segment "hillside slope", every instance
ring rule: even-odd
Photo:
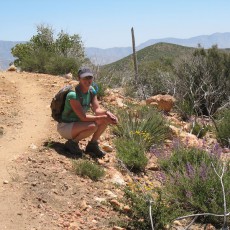
[[[175,60],[177,58],[181,57],[194,51],[194,48],[191,48],[173,44],[165,43],[157,43],[159,44],[152,45],[145,48],[137,52],[137,60],[139,68],[141,68],[144,66],[145,69],[151,67],[152,65],[160,67],[164,69],[169,69],[171,65]],[[102,70],[106,72],[115,71],[120,74],[123,71],[133,71],[133,59],[132,55],[130,55],[120,60],[102,67]]]

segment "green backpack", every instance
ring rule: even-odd
[[[83,105],[83,99],[82,94],[80,90],[79,85],[76,86],[74,91],[72,86],[70,85],[66,85],[68,86],[63,87],[54,97],[51,102],[50,109],[51,107],[51,115],[54,120],[58,122],[62,122],[62,118],[61,118],[63,110],[64,110],[65,102],[67,94],[72,91],[73,91],[77,92],[75,93],[79,96],[81,105]],[[91,104],[94,97],[96,95],[93,93],[94,89],[91,85],[90,88],[90,102]]]

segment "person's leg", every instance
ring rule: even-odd
[[[90,154],[91,154],[92,157],[97,157],[101,158],[105,156],[105,154],[99,147],[98,142],[97,142],[101,135],[105,130],[107,127],[109,123],[105,122],[98,121],[96,122],[98,126],[98,127],[96,131],[93,135],[91,141],[90,140],[87,146],[85,151]]]
[[[103,123],[101,124],[99,124],[97,129],[95,133],[94,131],[94,133],[91,140],[92,141],[94,142],[99,140],[100,137],[106,129],[108,125],[109,124]]]
[[[75,122],[72,129],[72,139],[78,142],[83,139],[90,136],[91,135],[97,131],[98,127],[96,123],[92,122]]]

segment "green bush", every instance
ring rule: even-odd
[[[167,224],[170,224],[171,221],[177,217],[180,216],[181,212],[180,214],[176,208],[175,210],[175,206],[168,206],[162,198],[162,196],[160,190],[156,191],[157,197],[158,198],[153,199],[152,195],[148,193],[148,197],[145,196],[142,191],[132,191],[128,186],[125,190],[125,194],[126,202],[131,208],[131,210],[128,215],[131,219],[132,220],[128,221],[124,227],[128,229],[137,230],[148,230],[152,229],[151,226],[150,218],[149,213],[149,204],[148,200],[152,200],[154,201],[151,206],[153,224],[155,229],[162,230],[164,230]]]
[[[43,73],[56,74],[54,75],[65,74],[72,72],[74,75],[77,71],[77,70],[82,63],[86,61],[84,54],[84,50],[83,45],[79,36],[75,34],[72,36],[62,31],[58,34],[57,38],[54,37],[54,33],[52,28],[48,26],[40,25],[37,28],[37,34],[32,37],[29,42],[22,44],[18,44],[12,48],[12,55],[16,58],[14,64],[18,67],[23,71]]]
[[[142,171],[146,167],[148,160],[148,159],[145,154],[144,147],[139,144],[136,140],[119,138],[115,141],[115,145],[117,150],[117,155],[120,160],[132,171]]]
[[[163,188],[163,197],[168,204],[172,203],[177,204],[179,209],[180,209],[185,213],[208,213],[223,214],[223,195],[220,181],[215,173],[211,163],[213,163],[219,173],[221,172],[222,162],[219,157],[217,150],[210,153],[208,153],[201,149],[196,149],[194,148],[188,149],[180,147],[175,149],[170,157],[167,158],[163,157],[159,159],[160,166],[167,178]],[[228,206],[230,203],[230,167],[228,161],[224,179],[224,183],[226,194],[226,202]],[[200,217],[200,221],[210,222],[218,227],[223,223],[223,218],[207,216],[205,220]]]
[[[175,106],[177,110],[183,121],[187,121],[189,120],[191,116],[195,114],[194,111],[194,104],[190,101],[186,100],[182,98],[179,99],[181,100],[177,100]]]
[[[201,124],[197,123],[199,122],[195,122],[193,127],[192,128],[192,134],[196,135],[198,138],[203,138],[210,129],[210,126],[209,125]]]
[[[146,106],[135,106],[129,105],[129,109],[123,110],[117,110],[117,114],[119,118],[119,122],[118,126],[114,127],[114,132],[118,137],[122,137],[127,139],[134,140],[142,146],[143,146],[145,150],[149,150],[150,147],[154,144],[159,144],[163,142],[167,138],[168,132],[168,126],[162,115],[158,111],[153,108],[150,108]]]
[[[230,147],[230,109],[223,111],[219,116],[219,120],[217,122],[217,128],[218,128],[216,132],[217,132],[217,137],[219,142],[224,146]]]
[[[98,88],[97,96],[99,100],[103,99],[101,98],[105,96],[106,85],[105,84],[101,82],[97,82]]]
[[[192,108],[193,113],[200,115],[205,115],[210,116],[214,115],[217,110],[222,106],[229,101],[230,91],[230,73],[229,69],[230,59],[230,54],[218,49],[216,45],[211,48],[207,50],[202,48],[196,49],[194,53],[182,59],[175,64],[174,70],[174,74],[177,78],[176,80],[172,78],[169,90],[172,94],[175,89],[175,96],[179,103],[182,104],[189,105],[189,111]],[[170,77],[168,80],[170,81]]]
[[[88,177],[93,180],[96,181],[103,177],[105,173],[104,169],[101,166],[94,163],[88,160],[74,160],[73,163],[73,168],[75,173],[80,176],[87,177]]]
[[[45,72],[49,74],[58,75],[69,73],[73,73],[77,71],[78,71],[79,67],[80,67],[79,64],[76,59],[72,58],[70,58],[62,56],[53,55],[45,65]]]

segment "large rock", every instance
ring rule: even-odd
[[[172,108],[175,102],[175,98],[173,96],[169,95],[164,95],[158,94],[160,95],[156,95],[151,97],[147,99],[146,100],[146,104],[149,104],[157,107],[157,108],[166,112],[170,112],[170,111]]]
[[[194,147],[201,146],[202,144],[202,140],[199,140],[194,134],[188,133],[179,128],[176,127],[172,125],[169,126],[169,127],[174,137],[180,138],[178,139],[187,146],[190,147]]]
[[[6,70],[9,71],[13,71],[11,72],[17,71],[17,67],[14,66],[16,65],[12,65]]]

